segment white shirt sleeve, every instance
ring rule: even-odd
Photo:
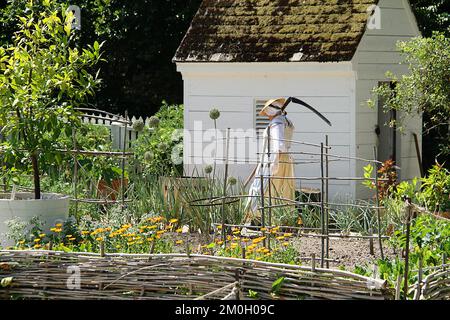
[[[276,123],[270,127],[271,142],[270,149],[270,153],[287,152],[286,147],[286,143],[284,140],[285,138],[284,125],[280,123]]]

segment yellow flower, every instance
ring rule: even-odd
[[[66,238],[70,238],[74,236],[71,235],[67,235]]]
[[[110,232],[112,230],[111,227],[107,227],[105,230],[105,231]]]
[[[128,242],[128,245],[132,245],[136,243],[133,241],[130,242]]]
[[[237,235],[241,233],[239,232],[241,231],[237,230],[232,233],[235,235]]]
[[[147,229],[150,230],[156,229],[158,227],[155,225],[151,225],[153,226],[148,226]]]
[[[283,244],[282,245],[286,247],[289,246],[289,242],[283,242]]]
[[[81,235],[87,235],[91,232],[89,231],[84,230],[85,231],[80,232],[83,234]]]
[[[180,228],[176,230],[176,233],[182,233],[182,228]]]
[[[33,248],[37,249],[41,248],[41,245],[39,244],[37,244],[33,246],[35,247]]]
[[[154,239],[150,237],[148,237],[147,240],[148,241],[152,242]]]
[[[39,235],[40,238],[43,238],[47,235],[44,233],[40,234]]]
[[[223,241],[218,241],[217,243],[218,245],[222,245],[223,243]]]
[[[170,225],[171,224],[175,224],[174,223],[178,222],[178,219],[173,219],[169,220]]]
[[[233,249],[237,248],[238,244],[236,243],[231,243],[230,247]]]
[[[178,240],[177,239],[176,244],[181,245],[179,244],[183,244],[183,240]]]
[[[103,241],[104,240],[103,237],[100,237],[96,238],[96,241]]]
[[[24,244],[25,242],[25,240],[22,240],[17,243],[21,244]]]
[[[222,225],[218,225],[217,228],[219,230],[223,229],[222,228]]]
[[[54,227],[60,228],[64,225],[62,223],[58,223],[54,225],[56,226]]]
[[[284,236],[287,237],[291,237],[294,235],[291,233],[285,233]]]
[[[251,240],[248,238],[244,238],[241,240],[245,243],[249,242]]]
[[[267,228],[264,227],[259,230],[263,232],[268,230],[267,229]]]
[[[72,241],[73,241],[77,238],[72,237],[67,240]]]
[[[280,241],[285,239],[285,237],[283,236],[279,236],[275,238],[278,240],[280,240]]]
[[[298,218],[297,224],[299,225],[303,225],[303,223],[302,218]]]
[[[41,241],[41,239],[39,238],[37,238],[33,240],[35,241],[33,242],[37,243]]]

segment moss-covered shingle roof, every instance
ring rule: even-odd
[[[376,4],[379,0],[204,0],[192,22],[191,26],[176,53],[173,61],[180,62],[278,62],[301,61],[347,61],[351,60],[364,33],[368,17],[367,10],[371,5]]]

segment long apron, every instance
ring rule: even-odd
[[[271,194],[272,200],[272,205],[287,204],[295,200],[295,179],[282,179],[285,178],[292,178],[295,176],[294,169],[294,161],[291,155],[287,154],[290,148],[290,141],[292,139],[294,128],[287,126],[286,120],[283,115],[274,118],[264,132],[264,141],[263,152],[256,170],[254,180],[249,191],[249,198],[245,207],[244,224],[248,224],[254,222],[261,224],[261,212],[259,208],[261,207],[261,173],[264,177],[263,180],[263,188],[266,207],[268,204],[269,194]],[[269,126],[271,135],[270,144],[270,158],[268,154],[268,130]],[[268,176],[271,176],[270,183],[271,188],[269,193],[269,181]],[[269,210],[265,208],[265,213]]]

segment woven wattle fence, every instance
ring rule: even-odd
[[[392,298],[392,292],[387,288],[385,280],[373,279],[343,271],[307,267],[211,256],[174,254],[158,255],[143,255],[109,254],[103,257],[97,254],[87,253],[68,253],[49,251],[0,251],[0,279],[12,277],[10,285],[0,289],[0,299],[20,298],[27,299],[119,299],[123,300],[136,299],[142,300],[149,299],[195,299],[199,300],[214,299],[246,299],[250,290],[256,292],[259,299],[361,299],[380,300]],[[284,276],[282,284],[275,294],[271,292],[273,283]]]
[[[421,291],[420,300],[450,300],[450,265],[444,265],[436,270],[436,271],[430,274],[425,278],[421,284],[422,289]]]

